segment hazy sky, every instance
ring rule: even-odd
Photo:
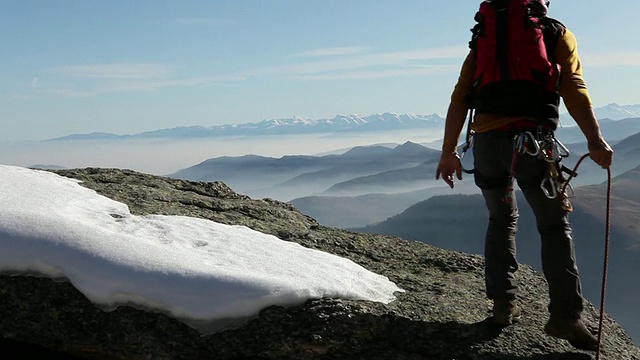
[[[464,55],[479,2],[475,0],[216,0],[188,1],[140,0],[134,1],[2,0],[0,16],[0,78],[0,118],[2,122],[1,140],[40,140],[69,134],[99,131],[125,134],[184,125],[207,125],[254,122],[266,119],[299,116],[312,119],[329,118],[339,114],[414,113],[419,114],[444,113]],[[636,82],[640,77],[640,26],[636,23],[640,8],[639,0],[619,0],[612,7],[600,0],[551,1],[551,15],[565,23],[578,37],[586,77],[595,105],[640,103]]]

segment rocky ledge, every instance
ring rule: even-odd
[[[221,182],[192,182],[149,175],[126,170],[88,168],[54,171],[59,174],[81,180],[83,185],[129,206],[132,213],[140,215],[151,214],[181,215],[203,218],[226,224],[241,225],[293,242],[348,258],[372,271],[386,276],[406,291],[390,304],[324,298],[287,308],[273,306],[265,309],[258,316],[239,327],[211,334],[202,334],[184,323],[160,313],[147,311],[124,305],[108,312],[96,307],[64,279],[51,279],[25,274],[4,274],[0,276],[0,332],[4,348],[20,350],[24,358],[54,354],[59,357],[93,359],[408,359],[451,360],[594,359],[596,354],[577,351],[564,342],[544,335],[542,328],[547,319],[547,285],[541,274],[526,266],[519,269],[520,300],[524,308],[523,319],[517,324],[501,330],[488,323],[490,304],[484,296],[483,260],[480,256],[443,250],[418,242],[392,237],[357,233],[322,226],[290,205],[270,199],[257,200],[238,194]],[[640,360],[640,350],[613,319],[605,317],[601,360]],[[586,304],[585,321],[593,330],[597,329],[599,311],[591,304]]]

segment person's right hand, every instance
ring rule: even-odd
[[[449,188],[454,188],[453,174],[455,173],[458,180],[462,180],[462,167],[461,163],[460,158],[456,153],[442,153],[438,166],[436,173],[436,180],[438,180],[442,175],[442,179],[451,187]]]

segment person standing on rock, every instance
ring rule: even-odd
[[[569,341],[574,347],[585,350],[597,350],[597,339],[582,322],[583,298],[568,215],[571,206],[563,185],[566,180],[559,160],[564,156],[562,144],[553,137],[559,121],[560,98],[586,137],[590,158],[604,169],[612,164],[613,151],[602,135],[582,73],[576,38],[562,23],[546,16],[549,0],[494,0],[482,2],[477,16],[469,53],[464,62],[447,111],[441,156],[435,178],[442,178],[450,187],[454,188],[454,176],[462,180],[462,168],[456,145],[461,134],[468,111],[476,112],[470,119],[470,132],[473,136],[474,178],[484,197],[489,214],[489,221],[485,239],[485,275],[487,296],[493,301],[493,322],[506,327],[519,319],[522,311],[516,301],[517,287],[515,274],[518,268],[515,239],[518,211],[513,185],[515,180],[535,215],[541,239],[543,271],[549,286],[550,302],[548,308],[550,316],[544,330],[548,335]]]

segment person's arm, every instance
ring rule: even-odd
[[[468,110],[468,106],[463,102],[451,102],[449,105],[445,121],[444,137],[442,147],[442,154],[457,154],[457,144],[463,128]]]
[[[562,34],[558,42],[556,49],[556,53],[557,61],[561,67],[560,89],[559,90],[565,104],[570,114],[577,124],[583,133],[588,143],[588,148],[591,159],[603,168],[607,168],[611,165],[613,158],[613,151],[602,135],[599,124],[595,115],[591,101],[582,72],[582,67],[577,48],[577,41],[574,35],[566,28]]]
[[[590,157],[592,160],[603,168],[609,168],[613,159],[613,151],[602,135],[600,129],[598,122],[592,107],[580,108],[570,111],[570,114],[576,122],[586,138]]]
[[[465,60],[457,83],[452,94],[445,121],[444,137],[442,147],[442,152],[436,173],[436,179],[442,178],[452,189],[454,187],[453,178],[454,172],[460,181],[462,178],[462,169],[459,157],[457,153],[457,144],[464,125],[468,109],[466,97],[470,90],[472,85],[473,74],[475,67],[471,53],[470,53]]]

